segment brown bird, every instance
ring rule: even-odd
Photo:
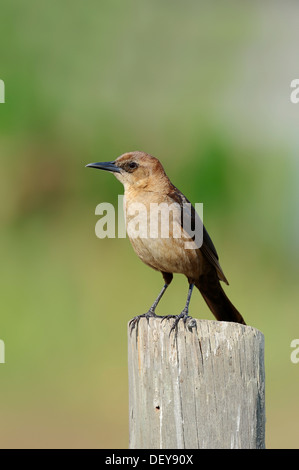
[[[160,293],[147,313],[134,317],[130,323],[132,330],[142,317],[158,317],[155,312],[158,304],[173,278],[173,273],[181,273],[187,277],[189,285],[187,300],[184,308],[179,315],[170,315],[161,318],[175,318],[171,330],[175,329],[181,318],[185,323],[189,317],[189,305],[194,284],[198,289],[217,320],[235,322],[245,324],[244,319],[228,298],[221,286],[220,281],[228,282],[220,266],[217,252],[212,241],[194,208],[188,200],[171,182],[167,176],[162,165],[158,159],[143,152],[136,151],[123,154],[114,161],[108,162],[92,163],[86,166],[112,172],[123,185],[125,190],[124,205],[127,232],[132,245],[136,253],[143,262],[155,270],[160,271],[164,279],[165,283]],[[196,239],[196,223],[201,229],[200,243]],[[168,228],[168,233],[162,233],[164,228]],[[162,208],[172,208],[163,212]]]

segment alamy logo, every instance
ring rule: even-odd
[[[297,104],[299,101],[299,79],[293,79],[290,84],[291,88],[294,88],[290,95],[290,100],[293,104]]]
[[[290,347],[294,349],[293,350],[291,353],[291,357],[290,355],[291,362],[295,364],[299,363],[299,339],[293,339],[291,342]]]
[[[181,205],[177,203],[168,204],[166,203],[155,203],[145,204],[141,202],[136,202],[128,204],[125,201],[124,196],[118,196],[118,229],[116,235],[116,220],[115,209],[112,204],[105,202],[101,203],[96,207],[95,214],[102,216],[96,223],[95,231],[97,238],[125,238],[127,233],[130,239],[139,238],[145,239],[148,238],[153,239],[182,238],[185,249],[194,249],[202,247],[203,237],[203,224],[202,220],[203,208],[203,203],[195,203],[195,210],[190,203],[185,203]]]
[[[5,86],[4,81],[0,79],[0,103],[5,103]]]
[[[3,340],[0,340],[0,364],[3,363],[5,363],[5,345]]]

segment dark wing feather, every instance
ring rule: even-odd
[[[183,220],[185,219],[186,224],[184,224],[184,228],[190,236],[190,238],[194,239],[194,235],[192,232],[193,229],[194,231],[196,219],[202,224],[203,230],[202,244],[199,248],[204,255],[208,260],[215,268],[218,274],[219,279],[223,281],[227,284],[229,284],[225,276],[219,263],[218,255],[215,247],[207,231],[201,221],[199,216],[190,202],[175,186],[172,186],[172,190],[167,194],[170,198],[180,205],[182,211],[181,220],[181,224],[183,228]],[[183,214],[183,208],[186,207],[186,203],[191,210],[184,210],[184,217]],[[186,221],[186,217],[190,219]]]

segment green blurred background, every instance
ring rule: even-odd
[[[1,296],[0,337],[6,345],[6,364],[0,364],[0,447],[78,447],[127,448],[128,442],[127,323],[132,316],[146,311],[161,288],[162,277],[142,264],[134,254],[128,239],[97,239],[94,230],[97,219],[94,212],[97,204],[104,201],[116,203],[123,186],[111,175],[83,168],[89,162],[110,160],[127,151],[143,150],[160,158],[173,183],[181,189],[192,202],[203,202],[205,224],[218,250],[222,267],[231,284],[225,289],[248,323],[265,334],[267,448],[299,447],[298,424],[299,413],[298,388],[299,365],[291,362],[290,340],[299,337],[298,304],[298,195],[299,107],[290,102],[290,81],[298,76],[299,5],[294,2],[214,2],[166,0],[88,0],[16,1],[2,0],[0,26],[0,77],[6,84],[6,103],[0,105]],[[179,313],[185,301],[187,285],[184,276],[175,276],[174,282],[158,308],[160,314]],[[190,315],[201,318],[213,318],[198,292],[194,292]]]

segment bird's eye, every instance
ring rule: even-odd
[[[138,164],[135,162],[130,162],[128,166],[130,170],[131,169],[134,169],[138,167]]]

